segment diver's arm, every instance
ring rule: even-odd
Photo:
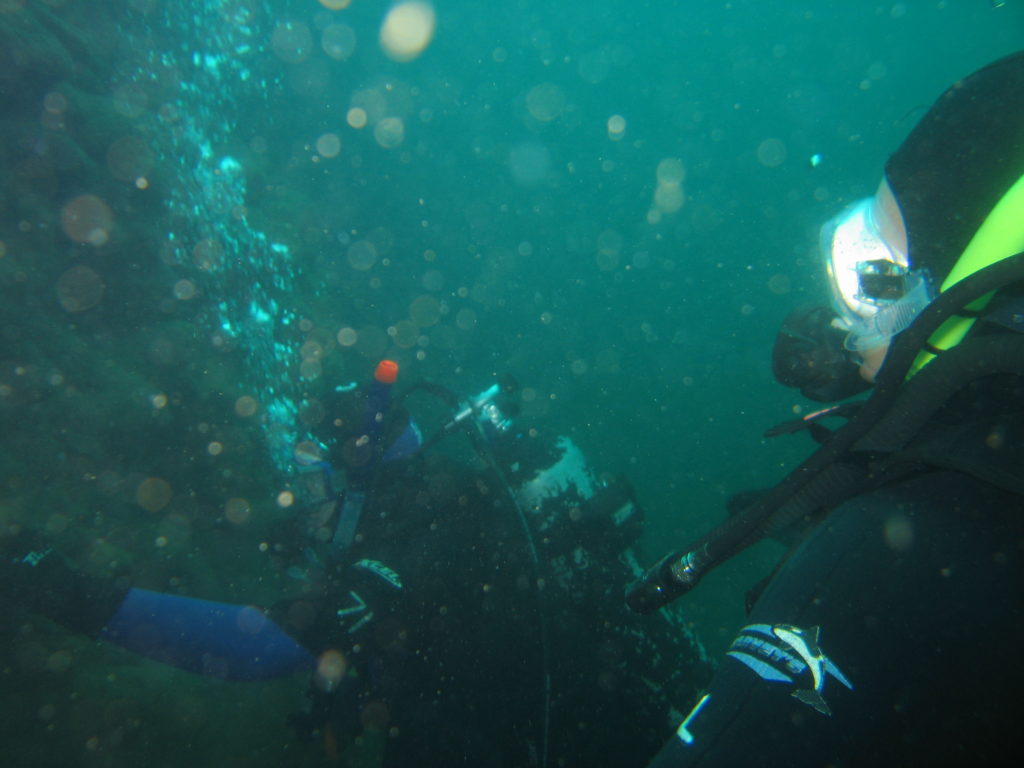
[[[231,604],[132,588],[102,629],[100,637],[145,657],[199,674],[231,680],[254,680],[278,677],[313,668],[313,656],[258,608],[248,605]]]
[[[232,680],[253,680],[282,676],[313,667],[313,656],[260,610],[251,606],[222,603],[128,587],[74,571],[40,535],[26,531],[0,540],[0,579],[6,595],[24,608],[43,615],[70,630],[113,643],[145,657],[195,673]]]

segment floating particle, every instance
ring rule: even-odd
[[[789,293],[791,290],[791,280],[789,276],[785,274],[780,273],[772,276],[768,282],[768,288],[773,294],[782,295]]]
[[[337,334],[337,340],[340,346],[345,347],[350,347],[356,344],[358,340],[358,334],[355,329],[348,327],[342,327]]]
[[[161,478],[153,477],[143,480],[136,488],[136,500],[138,504],[148,511],[153,512],[159,511],[169,503],[172,495],[172,490],[170,484]]]
[[[413,60],[421,54],[430,43],[433,37],[436,21],[434,9],[429,3],[415,1],[403,2],[392,7],[385,18],[380,31],[380,44],[385,53],[395,61],[405,62]]]
[[[225,505],[224,515],[227,520],[233,524],[237,525],[241,525],[247,522],[251,514],[251,506],[248,500],[236,497],[228,500]]]
[[[607,125],[607,131],[609,139],[616,141],[621,140],[624,136],[626,128],[626,121],[624,117],[616,114],[608,118]]]
[[[467,308],[457,311],[455,322],[456,326],[462,330],[468,331],[475,327],[477,323],[477,314],[473,309]]]
[[[527,110],[533,118],[541,122],[550,122],[559,117],[565,109],[566,99],[563,91],[556,83],[545,82],[535,86],[528,91],[526,98]]]
[[[766,167],[778,167],[785,161],[787,154],[786,146],[780,139],[774,138],[769,138],[762,141],[757,148],[757,157],[759,162]]]
[[[654,201],[658,211],[665,213],[673,213],[679,210],[683,205],[685,201],[685,196],[682,187],[677,185],[660,184],[655,191]]]
[[[354,129],[362,129],[368,124],[368,115],[365,109],[358,107],[353,107],[348,110],[346,118],[347,123]]]
[[[314,685],[319,689],[329,693],[335,689],[346,673],[348,666],[345,656],[338,650],[333,649],[325,651],[318,659],[313,681]]]
[[[65,311],[74,313],[86,311],[96,306],[101,302],[105,288],[104,284],[100,276],[91,268],[81,265],[77,265],[66,270],[57,280],[56,289],[58,300]]]
[[[218,268],[223,264],[224,256],[223,246],[216,240],[204,238],[195,245],[192,251],[193,264],[199,269],[203,271],[212,271]]]
[[[197,289],[194,283],[187,279],[183,279],[176,282],[173,288],[173,295],[180,300],[190,300],[196,295]]]
[[[351,57],[355,50],[357,38],[353,29],[345,24],[331,24],[324,29],[321,36],[321,47],[330,58],[340,61],[345,61]]]
[[[236,400],[234,408],[236,414],[244,418],[250,417],[258,411],[259,405],[256,399],[247,395],[243,395]]]
[[[61,225],[65,234],[75,242],[97,246],[102,246],[108,242],[113,223],[113,213],[105,201],[95,195],[85,194],[76,197],[66,203],[61,212]]]
[[[410,320],[403,320],[388,328],[388,332],[396,346],[405,349],[411,348],[416,345],[419,334],[419,330],[415,324]]]
[[[422,295],[413,300],[410,306],[409,312],[411,320],[420,328],[425,328],[430,327],[436,324],[440,321],[441,313],[441,304],[435,297],[427,295]]]
[[[318,138],[316,142],[316,148],[319,155],[325,158],[333,158],[339,156],[341,149],[341,139],[336,133],[325,133]]]
[[[367,240],[359,240],[352,244],[347,251],[347,258],[350,264],[355,270],[366,271],[372,268],[377,259],[377,249],[375,245]]]
[[[299,22],[287,21],[278,24],[274,29],[271,36],[271,49],[278,58],[287,63],[299,63],[306,60],[312,52],[313,46],[313,37],[309,28],[305,23]]]
[[[404,123],[399,117],[385,117],[378,122],[374,128],[374,137],[378,145],[386,149],[391,149],[397,147],[403,143],[404,139]]]
[[[666,158],[659,161],[656,171],[656,177],[659,185],[679,186],[685,179],[685,168],[682,161],[678,158]]]

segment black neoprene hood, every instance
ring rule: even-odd
[[[886,163],[885,174],[902,211],[907,230],[910,260],[914,266],[928,268],[939,283],[945,278],[987,215],[1024,172],[1024,50],[994,62],[947,88]]]

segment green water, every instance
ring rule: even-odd
[[[649,516],[644,542],[651,558],[719,522],[730,493],[772,483],[811,449],[799,438],[764,441],[762,431],[809,406],[771,380],[768,355],[779,322],[792,305],[822,300],[815,253],[818,226],[850,201],[874,191],[885,159],[931,101],[955,79],[1024,44],[1024,4],[986,2],[680,2],[601,0],[586,3],[437,1],[435,27],[420,50],[396,54],[379,41],[387,3],[302,1],[0,0],[0,431],[0,524],[43,528],[78,553],[80,567],[96,574],[130,572],[136,584],[237,602],[270,603],[288,585],[268,569],[260,544],[273,523],[290,516],[289,491],[302,503],[290,452],[316,422],[318,397],[334,385],[367,379],[382,355],[399,361],[403,383],[425,378],[469,395],[507,371],[518,378],[524,418],[576,440],[599,471],[628,473]],[[14,765],[311,765],[282,722],[302,681],[263,686],[243,699],[213,683],[141,663],[18,611],[3,633],[0,733]],[[686,600],[695,630],[713,655],[721,651],[742,619],[743,592],[771,566],[776,551],[768,545],[724,568]]]

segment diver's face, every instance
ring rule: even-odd
[[[923,288],[928,288],[919,275],[914,291],[906,291],[906,281],[900,282],[905,293],[889,296],[877,289],[886,287],[885,278],[906,274],[909,268],[906,251],[908,239],[904,219],[889,184],[883,177],[874,197],[858,202],[822,227],[821,251],[832,294],[832,306],[796,308],[786,319],[773,347],[772,364],[774,377],[785,386],[797,388],[808,398],[825,402],[844,399],[863,391],[874,382],[888,351],[891,337],[903,329],[898,325],[909,302],[919,300]],[[879,262],[892,265],[892,273],[872,271]]]
[[[884,360],[889,348],[889,342],[887,341],[881,345],[870,349],[860,351],[860,362],[859,371],[862,378],[866,381],[873,384],[880,368]]]

